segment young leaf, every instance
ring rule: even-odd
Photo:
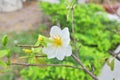
[[[5,67],[7,67],[7,64],[5,62],[1,61],[0,62],[0,66]]]
[[[115,60],[113,59],[110,64],[111,64],[110,67],[112,72],[114,69],[114,64]]]
[[[1,58],[7,55],[9,51],[10,50],[0,50],[0,58]]]
[[[106,61],[106,63],[110,68],[112,72],[114,69],[114,59],[112,59],[111,63],[108,58]]]
[[[3,35],[5,36],[2,38],[2,45],[5,46],[6,46],[8,39],[7,35]]]

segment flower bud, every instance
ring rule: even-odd
[[[40,35],[39,34],[38,41],[41,42],[44,40],[44,37]]]
[[[24,52],[27,53],[32,53],[32,50],[28,49],[24,49]]]

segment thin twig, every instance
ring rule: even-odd
[[[48,57],[45,55],[37,55],[34,57]]]
[[[33,64],[21,63],[12,63],[9,65],[15,65],[28,66],[32,66],[45,67],[49,66],[60,67],[67,67],[77,69],[83,69],[77,66],[74,66],[61,64]]]
[[[85,72],[91,76],[94,80],[98,80],[98,78],[85,67],[82,63],[79,58],[72,54],[73,59],[78,62],[84,71]]]
[[[40,45],[36,46],[32,45],[15,45],[19,47],[30,48],[34,48],[43,47]]]
[[[32,58],[34,56],[22,56],[24,57],[19,57],[19,59],[21,59]],[[44,55],[37,55],[34,57],[39,58],[44,58],[48,56]]]
[[[74,7],[76,6],[72,5],[71,12],[72,10],[72,36],[74,44],[74,46],[76,51],[76,55],[78,58],[79,54],[79,50],[77,48],[76,44],[76,40],[74,36],[75,32],[74,29],[75,31],[74,24]]]

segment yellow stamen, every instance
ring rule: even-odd
[[[62,46],[62,40],[60,36],[56,36],[54,37],[53,38],[53,42],[54,46],[58,47],[61,46]]]

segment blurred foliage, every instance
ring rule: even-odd
[[[6,45],[7,45],[8,40],[8,36],[6,35],[4,35],[1,42],[2,42],[2,47],[4,48],[0,50],[0,65],[2,68],[6,68],[7,66],[8,63],[9,65],[10,59],[9,61],[10,57],[10,51],[7,47]],[[8,61],[9,62],[5,63],[2,58],[4,58],[6,55],[8,59]]]
[[[120,39],[119,34],[117,31],[119,31],[120,27],[120,24],[114,21],[110,21],[106,16],[106,14],[102,15],[102,14],[98,12],[104,12],[104,11],[100,6],[93,4],[76,4],[75,8],[74,9],[74,15],[75,37],[77,41],[77,47],[78,47],[80,51],[79,54],[80,58],[86,67],[90,70],[91,70],[91,64],[94,65],[94,70],[95,68],[94,74],[98,75],[100,73],[100,69],[101,69],[104,63],[105,58],[108,57],[109,57],[109,55],[108,51],[113,48],[119,43],[120,43]],[[43,68],[39,67],[31,67],[24,69],[20,72],[23,79],[26,80],[74,80],[78,79],[83,80],[92,80],[90,76],[85,73],[81,70],[75,69],[66,68],[62,67],[47,67]],[[68,26],[71,32],[71,26],[72,28],[71,21],[72,23],[71,14],[71,10],[68,9],[70,8],[67,8],[68,3],[65,3],[63,2],[59,4],[39,3],[45,13],[50,16],[51,16],[51,20],[54,25],[58,23],[59,22],[62,27],[64,27]],[[56,63],[73,65],[77,65],[70,57],[61,62],[55,59],[51,59],[48,61],[46,62],[51,63]],[[28,33],[26,38],[22,38],[19,36],[16,37],[20,37],[19,39],[24,42],[25,41],[25,44],[30,40],[28,35]],[[33,37],[37,39],[37,35],[34,35]],[[73,53],[75,53],[75,49],[73,46]],[[21,39],[25,39],[25,40],[21,40]],[[25,36],[25,34],[22,35]],[[34,34],[30,35],[31,36]]]
[[[105,58],[108,57],[109,57],[109,55],[108,51],[111,49],[115,48],[115,47],[119,42],[120,44],[120,39],[118,31],[120,28],[120,23],[115,22],[117,21],[112,21],[107,18],[107,14],[105,13],[103,8],[101,6],[94,4],[75,4],[74,13],[74,19],[75,33],[74,35],[77,41],[77,47],[78,47],[80,52],[79,53],[80,58],[86,67],[90,70],[91,70],[91,65],[94,65],[94,70],[95,68],[94,74],[98,75],[104,63]],[[72,12],[68,7],[68,5],[71,5],[67,2],[68,3],[61,2],[63,3],[58,4],[40,3],[40,6],[45,13],[49,16],[51,16],[51,20],[54,25],[58,23],[59,21],[60,26],[64,27],[68,26],[71,32],[72,23],[71,25],[72,19]],[[56,75],[56,77],[52,79],[50,74],[46,76],[45,74],[43,79],[60,80],[73,80],[77,79],[84,80],[93,80],[85,73],[81,71],[75,72],[76,70],[66,69],[66,67],[63,71],[63,68],[52,68],[51,66],[50,70],[47,70],[42,73],[46,72],[49,73]],[[61,75],[64,75],[60,72],[65,71],[64,76]],[[73,46],[73,52],[74,54],[75,49]],[[67,61],[63,61],[64,64]],[[68,61],[72,59],[67,59]],[[59,73],[56,72],[59,71]]]
[[[49,67],[45,68],[35,67],[30,67],[25,70],[24,68],[21,72],[22,76],[24,80],[65,80],[63,79],[68,80],[73,80],[80,79],[84,79],[85,74],[79,75],[79,74],[81,71],[77,69],[73,69],[62,67]],[[67,62],[63,62],[61,63],[65,64],[74,65],[71,63]],[[88,76],[87,74],[86,76]]]
[[[7,33],[0,33],[0,40],[2,43],[0,45],[1,51],[0,49],[0,67],[1,69],[0,70],[0,80],[15,80],[19,78],[20,77],[21,77],[19,73],[21,69],[21,67],[15,66],[11,66],[13,67],[9,66],[5,68],[6,69],[1,68],[2,65],[2,67],[5,67],[6,66],[5,63],[1,62],[1,60],[3,61],[3,59],[6,63],[6,61],[5,55],[8,59],[10,55],[7,54],[10,53],[11,53],[11,60],[12,62],[16,61],[20,61],[20,62],[24,61],[19,58],[18,59],[18,55],[20,57],[27,54],[23,52],[25,51],[22,51],[23,48],[18,47],[16,44],[25,45],[23,44],[30,45],[36,44],[35,43],[36,41],[39,33],[41,34],[45,34],[46,27],[41,27],[39,30],[39,27],[36,31],[32,31],[32,30],[24,32],[24,31],[20,33],[12,32],[7,34],[8,40],[7,42],[6,38],[7,39],[5,34]],[[6,42],[8,43],[4,46],[3,42],[4,43]],[[4,58],[1,59],[1,56],[2,57]],[[17,73],[15,72],[18,71]],[[9,70],[8,68],[9,67]]]
[[[103,65],[105,58],[108,57],[108,50],[109,50],[114,47],[115,47],[116,44],[120,43],[120,39],[119,34],[116,33],[116,30],[118,30],[120,26],[120,24],[116,22],[112,21],[110,21],[107,17],[106,19],[106,14],[103,15],[98,12],[104,12],[104,11],[100,6],[93,4],[83,4],[81,5],[77,4],[74,9],[74,21],[75,31],[75,35],[74,35],[77,40],[77,47],[78,47],[80,51],[79,53],[80,58],[86,67],[90,69],[88,70],[91,70],[91,64],[93,64],[95,69],[94,74],[98,75]],[[78,79],[83,80],[93,80],[87,74],[80,70],[64,68],[65,67],[51,67],[40,69],[42,68],[34,67],[29,67],[29,69],[23,69],[21,72],[22,76],[24,80],[46,80],[74,80]],[[40,5],[45,13],[50,16],[51,16],[51,20],[53,24],[57,24],[58,21],[62,27],[64,27],[68,26],[70,29],[71,32],[71,20],[72,22],[71,16],[71,12],[64,3],[57,4],[41,3],[40,4]],[[57,63],[68,64],[73,65],[72,60],[71,58],[68,58],[63,61],[64,62],[59,62],[55,59],[49,60],[48,62],[49,64],[51,60],[52,63]],[[73,51],[75,51],[74,47],[73,46]],[[68,18],[66,17],[67,15],[68,17]],[[70,61],[69,63],[67,62]]]

